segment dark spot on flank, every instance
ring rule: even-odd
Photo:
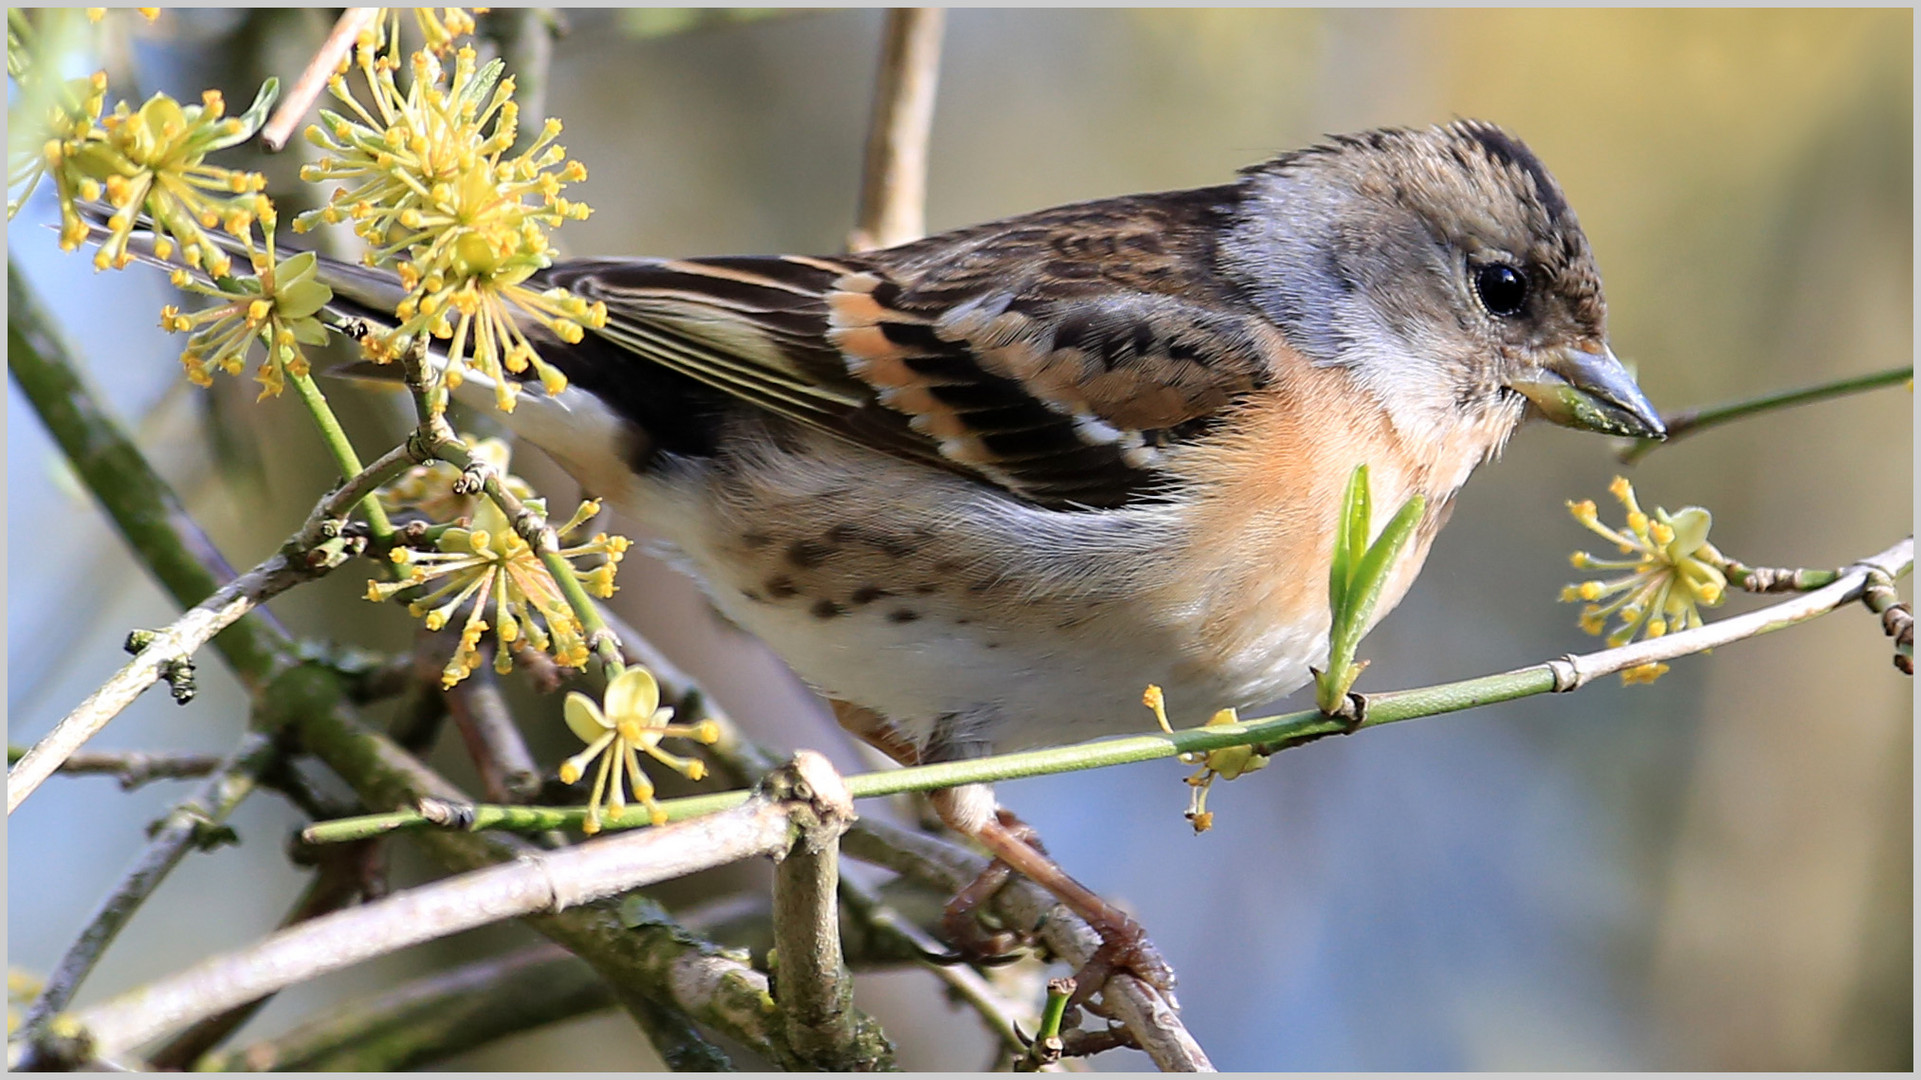
[[[863,531],[860,526],[849,523],[843,523],[832,526],[824,535],[827,542],[838,545],[848,543],[858,538]]]
[[[788,546],[786,553],[788,560],[798,567],[805,568],[817,567],[836,550],[833,546],[817,541],[796,541]]]
[[[854,591],[850,598],[850,602],[856,606],[868,604],[875,600],[894,595],[891,591],[872,585],[864,585]]]
[[[936,582],[924,582],[914,587],[914,594],[924,596],[936,594],[940,591],[941,585]]]
[[[782,575],[769,579],[764,586],[768,594],[776,599],[786,599],[796,596],[799,591],[790,577]]]
[[[989,641],[985,643],[985,647],[989,650],[1001,648],[1001,643],[997,641]]]
[[[916,549],[912,544],[897,537],[880,535],[867,537],[863,540],[891,559],[902,559],[912,554]]]
[[[829,619],[843,614],[847,611],[843,606],[833,601],[824,599],[815,602],[810,610],[813,615],[822,619]]]
[[[899,624],[913,622],[921,618],[919,613],[911,609],[901,608],[889,612],[887,616],[888,621]]]
[[[968,584],[967,591],[971,593],[984,593],[995,587],[998,582],[996,578],[989,577],[976,580]]]
[[[767,546],[773,538],[763,532],[749,531],[741,535],[741,543],[748,549],[757,549]]]
[[[742,596],[751,602],[762,603],[767,603],[767,598],[755,589],[742,589],[740,591]]]
[[[958,561],[950,559],[943,559],[934,563],[933,571],[939,574],[956,574],[962,569],[962,565]]]
[[[959,617],[954,620],[956,625],[971,625],[974,620],[968,617]]]

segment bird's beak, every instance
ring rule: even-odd
[[[1512,382],[1511,387],[1531,400],[1550,420],[1569,427],[1612,435],[1649,439],[1665,439],[1666,431],[1657,409],[1647,400],[1633,377],[1605,345],[1597,352],[1568,345],[1552,353],[1548,361],[1525,379]]]

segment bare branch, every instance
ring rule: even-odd
[[[251,610],[294,585],[321,576],[347,557],[340,545],[339,519],[372,491],[412,462],[405,447],[397,447],[319,502],[300,531],[290,537],[279,552],[241,576],[228,582],[163,630],[156,632],[132,661],[73,710],[9,769],[7,798],[9,815],[51,775],[68,757],[150,687],[220,632]]]
[[[908,8],[887,10],[882,54],[868,138],[856,228],[849,238],[849,249],[856,252],[893,246],[919,238],[924,232],[928,145],[934,107],[945,12],[938,8]]]
[[[22,1020],[21,1030],[31,1029],[66,1007],[82,982],[130,918],[190,850],[217,841],[227,815],[254,789],[259,777],[280,755],[269,735],[249,731],[212,780],[158,822],[151,839],[116,888],[103,899],[76,940],[54,965],[41,993]]]
[[[187,779],[209,775],[221,765],[221,758],[211,755],[140,751],[81,751],[70,755],[57,771],[70,776],[107,775],[115,778],[123,790],[131,790],[158,779]],[[9,765],[17,761],[27,753],[26,748],[9,745]]]
[[[492,957],[400,985],[371,999],[321,1016],[283,1034],[199,1064],[200,1069],[255,1071],[396,1071],[428,1065],[502,1037],[615,1005],[613,991],[586,965],[557,946],[545,943],[504,956]]]
[[[541,771],[512,716],[491,667],[484,665],[446,693],[446,706],[465,740],[481,777],[483,791],[488,799],[506,803],[525,802],[539,792]]]
[[[343,11],[335,26],[260,133],[259,138],[267,149],[274,152],[282,150],[315,103],[330,76],[348,56],[361,32],[373,26],[381,14],[381,8],[348,8]]]
[[[819,814],[796,813],[797,835],[775,871],[773,917],[779,965],[773,991],[792,1048],[811,1066],[830,1071],[872,1070],[874,1063],[850,1055],[870,1045],[856,1037],[852,979],[842,954],[837,903],[839,838],[855,815],[843,782],[825,757],[812,751],[800,751],[791,769],[770,774],[769,783],[800,785],[790,792],[775,786],[774,795],[819,808]],[[878,1049],[892,1055],[884,1041]]]
[[[787,852],[796,814],[832,815],[827,805],[810,803],[812,788],[799,783],[783,788],[791,800],[761,794],[735,810],[660,829],[633,832],[552,853],[531,852],[512,863],[475,871],[290,927],[244,949],[211,958],[183,972],[78,1012],[51,1026],[63,1030],[62,1047],[43,1040],[35,1046],[57,1061],[77,1047],[85,1058],[118,1056],[169,1030],[309,978],[420,943],[508,918],[560,912],[607,896],[747,858]]]

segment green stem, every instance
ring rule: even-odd
[[[1912,380],[1914,366],[1908,365],[1861,376],[1854,376],[1816,385],[1698,409],[1683,410],[1664,418],[1667,434],[1666,440],[1639,439],[1619,453],[1619,461],[1632,465],[1655,448],[1706,429],[1773,410],[1840,397]]]
[[[1417,717],[1440,714],[1552,691],[1556,677],[1545,663],[1516,671],[1431,687],[1368,696],[1360,723],[1310,710],[1228,724],[1219,724],[1019,753],[858,774],[845,778],[854,798],[870,798],[977,783],[991,783],[1147,761],[1250,744],[1270,753],[1321,737]],[[480,805],[472,807],[471,830],[538,831],[557,828],[578,828],[588,815],[585,807],[552,807]],[[361,839],[393,831],[425,827],[430,822],[417,811],[400,811],[316,824],[302,834],[305,841],[321,843]],[[671,822],[739,806],[750,794],[744,790],[660,801]],[[600,818],[606,828],[638,827],[651,823],[647,807],[630,805],[618,815],[604,811]]]
[[[350,440],[311,375],[297,375],[291,381],[314,420],[343,480],[358,475],[363,468]],[[375,543],[384,546],[389,542],[394,531],[390,521],[375,495],[369,494],[358,505],[368,521]]]

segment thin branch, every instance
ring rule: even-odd
[[[241,1027],[271,1000],[271,996],[262,996],[191,1025],[145,1058],[145,1067],[157,1071],[192,1070],[203,1056]],[[362,881],[359,871],[362,852],[354,848],[337,849],[335,858],[323,863],[311,878],[301,896],[277,926],[283,928],[313,919],[345,907],[362,894]]]
[[[419,1068],[513,1034],[615,1005],[612,990],[592,969],[557,946],[545,943],[503,956],[492,957],[403,984],[373,998],[321,1016],[283,1034],[198,1064],[197,1069],[224,1071],[387,1072]]]
[[[322,575],[346,558],[346,550],[339,545],[339,519],[373,490],[412,463],[405,448],[399,446],[317,504],[305,524],[272,557],[224,585],[163,630],[156,632],[136,657],[58,723],[8,771],[7,799],[9,816],[67,758],[149,688],[225,628],[267,600],[294,586]]]
[[[1657,447],[1669,445],[1682,438],[1726,423],[1774,410],[1841,397],[1913,380],[1913,366],[1909,365],[1861,376],[1854,376],[1802,388],[1714,406],[1679,411],[1662,418],[1666,429],[1665,440],[1637,439],[1618,453],[1619,461],[1632,465]]]
[[[383,9],[377,8],[350,8],[343,11],[335,26],[281,102],[258,136],[268,151],[278,152],[283,149],[318,98],[328,79],[349,55],[360,33],[374,25]]]
[[[33,1028],[65,1008],[106,949],[137,910],[190,850],[221,841],[225,818],[254,789],[259,777],[280,755],[270,735],[251,730],[241,741],[217,774],[192,797],[181,803],[157,824],[150,840],[117,886],[101,902],[78,937],[54,965],[41,992],[21,1022],[22,1031]]]
[[[938,8],[908,8],[887,10],[882,52],[867,143],[856,228],[848,240],[851,251],[890,247],[919,238],[924,232],[928,145],[934,108],[945,12]]]
[[[513,862],[463,874],[282,930],[247,948],[207,959],[187,970],[65,1017],[61,1043],[83,1048],[86,1057],[110,1057],[125,1053],[169,1030],[288,986],[359,962],[507,918],[557,913],[601,898],[747,858],[787,852],[798,812],[830,817],[827,804],[811,804],[812,789],[799,778],[780,789],[789,799],[761,796],[732,811],[677,825],[626,834],[552,853],[529,853]],[[64,1047],[42,1039],[35,1046],[58,1062]]]
[[[18,270],[17,262],[8,267],[8,369],[37,415],[134,552],[177,603],[188,607],[211,595],[236,574],[203,531],[188,516],[174,491],[156,472],[81,377],[71,349]],[[262,608],[237,621],[213,641],[244,687],[253,692],[270,679],[292,655],[290,635]]]
[[[601,906],[527,918],[529,926],[586,960],[615,988],[616,996],[667,1059],[710,1070],[723,1067],[726,1059],[698,1038],[695,1020],[726,1036],[772,1063],[795,1063],[777,1026],[770,1023],[773,1008],[764,977],[663,917],[643,922],[624,918]],[[323,671],[303,669],[288,673],[287,699],[304,703],[293,720],[304,747],[354,787],[359,797],[370,805],[396,805],[428,797],[465,802],[463,794],[398,746],[362,726]],[[537,849],[509,837],[444,832],[423,834],[417,840],[433,859],[453,871],[474,870],[520,859]]]
[[[1632,667],[1714,649],[1814,618],[1858,600],[1872,572],[1898,579],[1912,566],[1912,537],[1843,571],[1831,584],[1762,609],[1686,631],[1587,654],[1572,655],[1504,673],[1422,688],[1352,696],[1340,716],[1309,710],[1237,722],[1110,739],[1076,745],[851,775],[845,778],[850,793],[858,799],[1080,771],[1252,744],[1269,753],[1314,739],[1396,721],[1437,715],[1548,692],[1565,692]],[[467,828],[524,831],[579,827],[586,816],[585,808],[476,805]],[[416,811],[403,811],[314,824],[302,834],[310,843],[341,842],[432,824]],[[736,791],[665,800],[657,804],[672,822],[739,805],[747,793]],[[649,825],[649,810],[631,807],[620,813],[603,813],[602,824],[609,829]]]
[[[793,818],[799,829],[775,873],[773,917],[779,970],[773,991],[791,1046],[811,1067],[830,1071],[871,1071],[878,1062],[862,1058],[867,1052],[891,1058],[892,1048],[884,1042],[857,1038],[852,979],[842,954],[837,903],[839,838],[854,818],[853,805],[840,778],[825,757],[810,750],[797,753],[791,772],[774,772],[769,781],[804,785],[791,792],[775,787],[775,792],[819,812],[799,812]]]
[[[123,790],[132,790],[155,780],[199,778],[214,772],[220,765],[222,759],[213,755],[138,751],[80,751],[69,756],[56,771],[69,776],[107,775],[115,778]],[[27,748],[10,744],[7,758],[10,766],[26,754]]]
[[[490,800],[518,803],[531,798],[539,792],[541,771],[512,716],[491,667],[484,665],[445,693],[447,708],[464,738],[481,778],[483,790]]]

